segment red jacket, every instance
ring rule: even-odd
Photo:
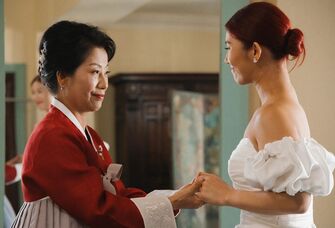
[[[97,227],[101,228],[108,227],[144,227],[143,220],[139,211],[135,205],[129,198],[142,197],[146,195],[142,190],[131,188],[125,188],[121,181],[114,182],[114,186],[116,190],[116,195],[115,195],[104,190],[102,177],[106,172],[108,166],[112,161],[108,151],[105,147],[103,141],[99,136],[92,128],[88,127],[96,148],[103,147],[103,157],[98,155],[94,148],[75,125],[60,111],[56,108],[52,107],[47,115],[39,124],[35,129],[29,139],[24,153],[23,164],[22,178],[24,198],[27,202],[35,201],[48,196],[58,205],[79,221],[83,222],[92,227]]]

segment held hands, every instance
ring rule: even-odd
[[[229,205],[229,199],[234,192],[234,188],[233,188],[221,179],[217,175],[201,172],[200,172],[191,184],[186,185],[180,189],[173,195],[169,197],[172,204],[174,210],[184,208],[198,208],[207,203],[214,205]]]
[[[200,186],[200,191],[194,194],[199,198],[199,199],[207,203],[215,205],[221,205],[221,206],[230,204],[228,202],[229,198],[235,190],[216,175],[202,172],[200,172],[196,178],[196,182],[202,183],[201,188]]]
[[[195,193],[199,191],[199,189],[201,186],[201,181],[197,181],[196,179],[193,183],[185,185],[174,194],[168,198],[170,199],[170,200],[174,210],[185,208],[191,208],[193,209],[201,207],[204,203],[203,201],[198,198],[195,194]]]

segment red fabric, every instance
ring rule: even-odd
[[[13,166],[7,165],[6,163],[5,168],[5,183],[11,182],[12,181],[16,178],[17,172],[15,167]]]
[[[115,195],[104,190],[101,176],[105,174],[108,166],[112,161],[110,156],[98,134],[91,128],[88,129],[97,148],[103,147],[103,159],[97,153],[91,144],[87,141],[83,135],[67,117],[60,111],[53,106],[47,115],[44,119],[35,129],[28,141],[24,154],[22,178],[24,198],[27,202],[34,201],[42,198],[48,196],[58,205],[79,221],[83,222],[92,227],[102,228],[107,227],[134,227],[138,228],[145,227],[140,213],[135,205],[128,197],[139,197],[147,195],[142,190],[125,188],[122,182],[118,181],[114,184],[116,189],[117,194]]]

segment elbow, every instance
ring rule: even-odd
[[[309,208],[311,201],[311,196],[310,194],[305,192],[300,192],[302,193],[298,193],[295,197],[296,199],[296,204],[295,213],[297,214],[301,214],[306,213]]]
[[[309,204],[305,203],[304,203],[300,205],[298,205],[296,212],[296,214],[302,214],[306,213],[309,207]]]

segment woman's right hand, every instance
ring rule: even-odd
[[[184,208],[188,208],[195,209],[201,207],[204,203],[203,201],[198,198],[194,193],[198,192],[203,182],[199,181],[194,181],[193,183],[185,185],[174,194],[168,198],[170,199],[170,200],[174,210],[176,210]]]
[[[218,176],[214,174],[211,174],[203,172],[199,173],[196,179],[197,182],[201,182],[202,184],[200,188],[199,192],[196,193],[199,199],[207,203],[215,205],[228,205],[229,203],[229,197],[234,193],[234,189]]]

